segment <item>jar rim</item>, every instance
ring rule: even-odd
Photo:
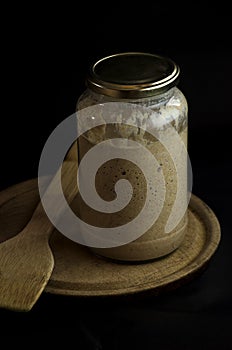
[[[172,87],[178,84],[180,69],[178,65],[171,59],[162,55],[140,52],[123,52],[104,57],[100,59],[91,65],[86,80],[86,85],[92,90],[98,93],[116,98],[140,98],[152,96],[163,93]]]

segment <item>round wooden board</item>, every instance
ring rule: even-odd
[[[55,260],[55,266],[51,277],[45,291],[54,294],[95,297],[100,296],[110,296],[129,295],[144,292],[150,292],[157,294],[164,290],[176,288],[197,275],[208,263],[218,247],[221,237],[220,226],[217,218],[212,210],[200,199],[196,196],[192,195],[188,210],[189,221],[187,234],[182,244],[177,250],[165,257],[141,264],[117,263],[102,258],[95,255],[87,248],[71,241],[54,229],[50,242]],[[8,188],[0,193],[0,242],[5,240],[15,235],[23,228],[30,218],[39,200],[37,184],[37,179],[32,179]]]

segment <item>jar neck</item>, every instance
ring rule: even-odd
[[[107,102],[122,102],[129,103],[138,104],[145,107],[151,107],[158,108],[161,106],[166,104],[173,95],[176,88],[177,87],[172,87],[172,88],[168,90],[163,93],[152,96],[142,98],[132,99],[118,99],[105,95],[97,93],[88,88],[86,91],[86,95],[87,93],[91,98],[91,99],[94,103],[95,104]]]

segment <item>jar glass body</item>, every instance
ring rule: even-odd
[[[101,213],[91,209],[84,201],[80,205],[80,218],[87,223],[98,226],[100,222],[103,227],[117,227],[126,224],[139,215],[145,204],[148,191],[153,191],[152,195],[158,203],[157,193],[160,187],[165,185],[165,193],[159,217],[140,237],[127,244],[110,248],[91,248],[96,254],[116,260],[129,261],[144,261],[164,256],[170,253],[179,247],[185,235],[187,227],[187,205],[188,201],[187,176],[187,152],[180,153],[180,143],[184,144],[187,150],[188,120],[188,107],[185,95],[175,86],[164,92],[148,97],[133,99],[120,99],[111,97],[86,89],[77,101],[77,111],[93,105],[104,104],[112,102],[131,104],[138,106],[138,110],[126,116],[122,122],[121,116],[115,116],[115,122],[109,125],[103,120],[102,125],[94,128],[79,137],[77,145],[79,163],[89,150],[100,142],[114,138],[123,138],[137,142],[146,148],[156,160],[158,165],[154,174],[154,180],[161,171],[164,182],[156,181],[155,188],[149,185],[144,173],[151,168],[150,159],[143,156],[143,169],[139,169],[139,167],[131,162],[124,159],[112,159],[99,168],[95,183],[97,192],[106,202],[115,199],[115,185],[118,180],[125,179],[129,181],[133,189],[133,193],[130,203],[124,208],[118,212],[109,214]],[[171,215],[175,218],[179,217],[175,226],[167,233],[166,226]],[[165,135],[168,145],[165,144],[159,136],[155,137],[152,129],[157,136],[165,130]],[[142,217],[146,228],[146,217]],[[178,160],[178,166],[174,163]]]

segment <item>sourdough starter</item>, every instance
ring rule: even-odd
[[[185,234],[187,223],[187,211],[177,226],[170,233],[165,233],[165,226],[176,198],[177,190],[177,178],[176,169],[172,159],[164,146],[153,136],[146,131],[146,114],[143,119],[139,115],[140,120],[138,125],[143,125],[144,129],[118,123],[112,124],[103,124],[90,130],[80,137],[78,141],[78,157],[80,162],[85,154],[98,143],[102,141],[117,137],[127,138],[138,142],[147,148],[157,160],[159,164],[157,171],[163,171],[166,188],[166,193],[163,208],[156,222],[139,238],[132,242],[119,247],[109,248],[90,248],[96,253],[102,256],[117,260],[130,261],[145,261],[163,256],[175,250],[181,243]],[[96,175],[95,184],[98,194],[106,201],[112,201],[115,197],[115,184],[120,179],[127,179],[133,187],[133,194],[130,203],[120,211],[115,213],[102,213],[90,208],[80,197],[79,215],[82,220],[92,225],[100,227],[115,227],[120,226],[129,222],[136,217],[143,208],[149,188],[142,171],[132,162],[122,159],[117,158],[106,162],[99,168]],[[154,110],[154,114],[158,113],[164,116],[164,124],[155,126],[158,129],[166,128],[167,133],[169,128],[175,128],[187,149],[187,130],[186,115],[183,116],[179,108],[179,105],[183,106],[183,101],[177,102],[184,98],[180,93],[178,89],[174,88],[174,98],[176,98],[176,103],[161,102]],[[179,185],[180,195],[180,211],[187,198],[187,156],[183,155],[180,166],[180,181]],[[84,99],[79,104],[79,109],[95,103],[90,103]],[[172,144],[172,151],[177,153],[177,146],[174,141]],[[157,196],[157,190],[153,190],[152,196]],[[138,118],[137,114],[131,118]],[[150,166],[148,161],[146,167]],[[185,112],[187,114],[187,104]]]

